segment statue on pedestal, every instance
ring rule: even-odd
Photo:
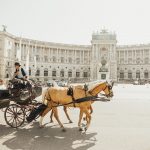
[[[102,65],[99,71],[100,72],[108,72],[108,68],[106,68],[107,61],[103,58],[102,57],[101,63]]]

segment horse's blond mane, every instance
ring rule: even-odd
[[[93,91],[95,89],[100,85],[106,82],[102,82],[100,83],[95,84],[97,85],[93,84],[95,85],[91,87],[88,91],[89,92]]]

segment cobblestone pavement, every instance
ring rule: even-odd
[[[61,108],[59,108],[60,119],[64,124],[68,132],[62,132],[57,123],[55,119],[53,123],[49,123],[49,113],[44,120],[45,128],[40,129],[37,122],[35,121],[29,124],[25,123],[23,126],[18,129],[13,129],[6,125],[5,120],[4,122],[3,112],[0,112],[0,150],[64,150],[70,150],[74,149],[79,150],[135,150],[150,150],[150,92],[150,87],[143,85],[140,86],[136,85],[118,85],[114,87],[114,96],[111,102],[94,102],[93,107],[94,111],[92,115],[92,122],[90,127],[87,133],[79,133],[77,126],[79,111],[80,110],[72,108],[68,110],[71,117],[74,123],[69,124]]]

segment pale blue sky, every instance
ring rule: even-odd
[[[80,44],[90,44],[92,32],[98,30],[102,29],[104,27],[111,31],[115,31],[117,35],[118,44],[133,44],[150,43],[150,0],[0,0],[0,25],[4,24],[8,26],[7,31],[15,35],[16,35],[39,40],[43,40],[53,42],[69,43]]]

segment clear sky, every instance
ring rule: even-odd
[[[91,36],[93,31],[101,30],[104,27],[110,31],[115,31],[117,35],[118,44],[135,44],[150,43],[150,0],[0,0],[0,25],[7,24],[7,31],[15,35],[40,40],[53,42],[57,42],[75,44],[90,44],[91,40]],[[1,31],[3,29],[0,27]]]

